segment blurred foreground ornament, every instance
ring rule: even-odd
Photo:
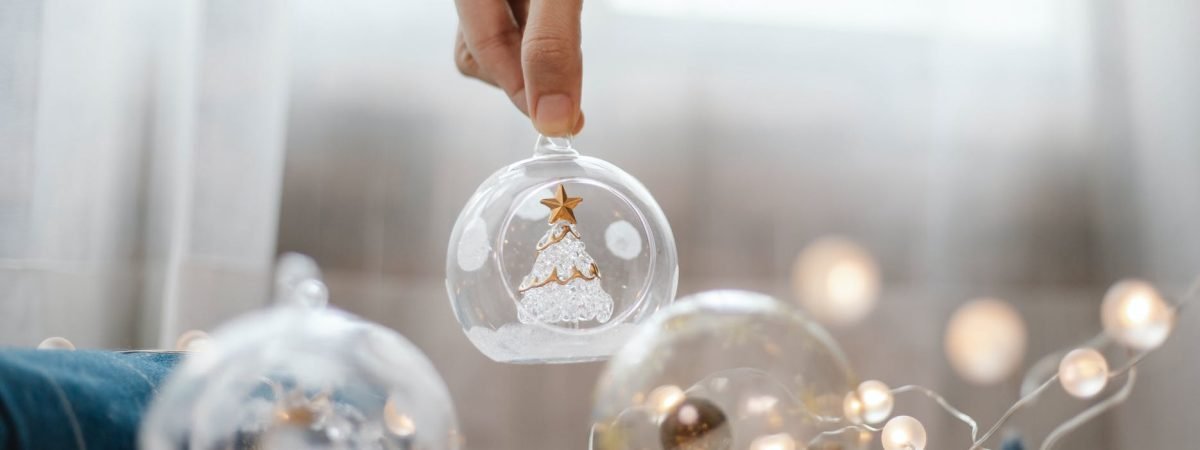
[[[1118,342],[1127,347],[1136,350],[1151,350],[1161,346],[1170,333],[1174,323],[1174,310],[1163,299],[1156,289],[1147,282],[1134,279],[1127,279],[1114,284],[1106,293],[1102,305],[1101,316],[1105,333]]]
[[[370,449],[439,450],[459,448],[461,440],[448,391],[433,367],[420,351],[394,332],[339,311],[284,305],[238,317],[215,331],[205,350],[191,355],[171,374],[152,403],[140,430],[140,448],[148,450],[191,449]]]
[[[797,258],[793,271],[793,285],[797,296],[805,310],[822,323],[838,326],[852,325],[862,320],[874,307],[879,289],[879,269],[870,253],[853,241],[840,237],[831,236],[818,239],[803,249]]]
[[[486,180],[469,199],[455,223],[448,247],[446,285],[449,300],[466,335],[481,352],[495,361],[518,363],[565,363],[605,359],[624,343],[636,325],[674,299],[678,275],[675,244],[668,222],[654,199],[637,180],[612,164],[579,154],[567,139],[540,137],[532,157],[503,168]]]
[[[1027,340],[1027,335],[1024,322],[1017,310],[1002,300],[984,298],[970,301],[956,310],[947,325],[944,344],[947,359],[956,372],[966,381],[980,385],[990,385],[998,383],[1009,377],[1019,366],[1024,356]]]
[[[594,450],[718,448],[768,450],[800,448],[866,448],[858,433],[826,433],[845,427],[841,401],[856,381],[840,349],[820,326],[804,317],[797,309],[765,295],[742,291],[710,291],[681,299],[646,322],[610,362],[598,382],[594,398],[592,446]]]

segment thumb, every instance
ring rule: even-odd
[[[542,134],[550,136],[562,136],[574,133],[579,120],[582,73],[582,57],[580,47],[580,28],[581,0],[532,0],[521,51],[526,92],[534,125]]]

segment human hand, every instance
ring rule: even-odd
[[[580,20],[582,0],[455,0],[460,21],[455,43],[455,58],[458,69],[464,74],[501,88],[520,111],[531,118],[536,129],[545,136],[560,136],[579,133],[585,123],[580,108],[582,70],[582,57],[580,47]]]

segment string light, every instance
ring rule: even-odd
[[[864,408],[862,403],[858,396],[856,391],[848,392],[843,401],[843,414],[848,421],[855,424],[863,424],[863,419],[862,415]]]
[[[922,392],[935,401],[947,412],[971,427],[972,444],[967,450],[983,449],[983,444],[999,430],[1015,412],[1026,406],[1057,382],[1071,395],[1081,398],[1091,398],[1103,391],[1109,379],[1128,373],[1127,379],[1119,390],[1056,427],[1042,442],[1041,450],[1050,450],[1067,434],[1129,398],[1136,379],[1136,367],[1149,352],[1161,346],[1170,333],[1177,311],[1200,294],[1200,277],[1198,277],[1176,305],[1172,306],[1165,302],[1152,285],[1138,280],[1125,280],[1116,284],[1106,293],[1102,308],[1105,332],[1087,342],[1089,346],[1073,349],[1060,360],[1057,372],[1043,381],[1032,382],[1043,376],[1037,363],[1025,380],[1021,396],[982,436],[975,438],[978,430],[975,420],[952,406],[933,390],[913,385],[888,390],[885,384],[874,380],[865,382],[843,399],[844,419],[852,425],[818,434],[812,442],[827,436],[856,431],[862,437],[871,432],[882,431],[881,442],[885,450],[923,450],[927,440],[923,425],[912,417],[898,416],[888,421],[881,430],[864,423],[878,423],[872,420],[890,414],[894,401],[893,394],[912,391]],[[1110,339],[1128,348],[1129,358],[1120,368],[1110,371],[1107,359],[1094,346],[1108,345]]]
[[[889,417],[892,411],[894,404],[894,399],[891,391],[885,383],[877,380],[868,380],[860,384],[857,390],[857,395],[862,407],[861,417],[864,422],[872,424],[881,423]]]
[[[925,429],[919,420],[909,416],[897,416],[888,421],[882,430],[881,439],[882,446],[886,450],[923,450],[927,442],[927,437]]]
[[[397,395],[393,394],[388,399],[384,407],[384,422],[385,426],[390,433],[402,438],[408,438],[413,436],[416,432],[416,427],[411,417],[401,412],[397,404],[398,400]]]
[[[793,283],[796,295],[807,312],[820,322],[837,326],[851,325],[860,321],[874,308],[879,288],[879,269],[870,253],[853,241],[839,237],[825,237],[815,241],[803,249],[797,258],[793,271]]]
[[[1068,353],[1062,360],[1059,366],[1058,377],[1064,389],[1073,396],[1084,399],[1091,398],[1103,390],[1107,383],[1109,372],[1108,364],[1103,355],[1091,348],[1079,348]]]
[[[1002,381],[1010,376],[1020,364],[1025,352],[1027,337],[1025,325],[1019,313],[1008,303],[997,299],[985,298],[971,301],[956,310],[948,323],[945,335],[945,353],[952,367],[963,379],[978,385],[991,385]]]
[[[666,385],[658,387],[651,391],[646,400],[656,414],[656,417],[661,417],[670,411],[677,405],[685,399],[685,394],[681,388],[675,385]]]
[[[1154,287],[1147,282],[1135,279],[1126,279],[1115,284],[1107,291],[1102,304],[1101,317],[1105,333],[1124,346],[1137,350],[1151,350],[1160,346],[1170,334],[1173,324],[1174,311],[1162,298]]]
[[[796,442],[791,436],[785,433],[776,434],[761,436],[752,441],[750,446],[750,450],[796,450]]]

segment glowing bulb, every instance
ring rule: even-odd
[[[685,394],[678,386],[672,385],[666,385],[655,388],[648,396],[648,403],[658,416],[664,415],[685,399]]]
[[[1103,325],[1106,334],[1123,345],[1132,349],[1145,351],[1157,348],[1166,340],[1172,330],[1174,318],[1174,309],[1165,302],[1154,287],[1145,281],[1133,279],[1127,279],[1114,284],[1106,293],[1103,301],[1101,315]]]
[[[176,351],[198,352],[207,348],[211,341],[209,335],[201,330],[190,330],[181,334],[177,340],[174,347]]]
[[[843,413],[845,418],[852,423],[856,424],[860,424],[864,421],[862,416],[864,408],[862,403],[855,391],[850,391],[845,397],[843,401]]]
[[[1011,375],[1021,363],[1026,347],[1027,337],[1025,325],[1019,313],[1008,303],[995,299],[975,299],[957,309],[947,324],[944,345],[947,358],[954,370],[965,380],[980,385],[988,385],[1000,382]]]
[[[1084,399],[1093,397],[1104,389],[1108,379],[1109,371],[1107,363],[1102,354],[1092,348],[1081,348],[1070,351],[1061,361],[1059,367],[1059,380],[1065,390],[1073,396]]]
[[[394,395],[389,397],[384,407],[384,420],[386,428],[390,433],[403,438],[412,437],[416,431],[414,422],[409,416],[401,412],[396,404],[396,398]]]
[[[868,423],[873,424],[882,422],[889,417],[894,405],[894,399],[890,389],[887,385],[882,382],[875,380],[869,380],[860,384],[857,390],[857,394],[858,398],[861,403],[862,410],[861,419]]]
[[[75,350],[75,346],[66,338],[56,336],[54,337],[50,337],[42,341],[37,347],[40,350]]]
[[[750,450],[796,450],[796,442],[791,436],[785,433],[766,435],[756,438],[750,445]]]
[[[923,450],[927,442],[926,432],[922,424],[915,418],[908,416],[898,416],[888,421],[882,430],[881,437],[882,446],[886,450]]]
[[[798,257],[793,270],[793,282],[796,294],[805,309],[819,321],[834,325],[850,325],[859,321],[873,309],[879,289],[878,267],[870,254],[853,241],[838,237],[824,237],[805,247]]]

